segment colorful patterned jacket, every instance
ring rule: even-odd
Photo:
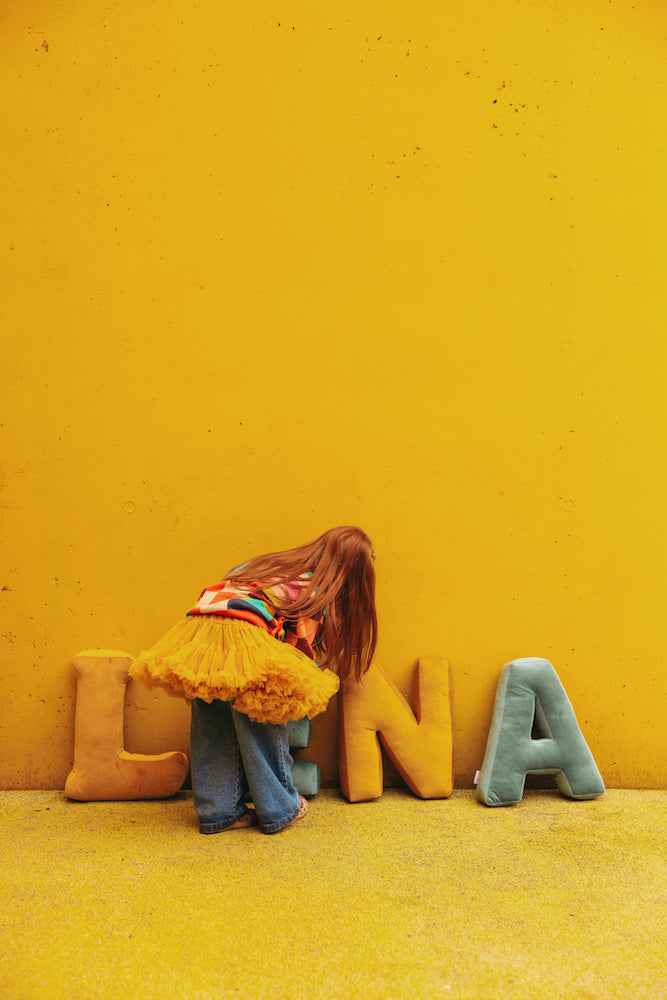
[[[243,584],[230,580],[224,580],[218,584],[204,589],[194,607],[188,611],[188,615],[216,615],[241,620],[266,629],[272,636],[295,647],[314,660],[313,646],[321,623],[315,619],[301,618],[292,621],[275,613],[274,604],[290,603],[296,599],[302,586],[301,579],[277,586],[259,582]]]

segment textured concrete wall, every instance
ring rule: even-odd
[[[453,667],[456,783],[468,786],[482,755],[502,663],[529,654],[553,660],[608,785],[665,786],[664,701],[663,584],[665,561],[665,95],[667,15],[660,5],[644,2],[479,0],[475,5],[273,2],[244,7],[214,0],[120,4],[5,0],[0,18],[3,219],[0,246],[3,395],[1,783],[4,787],[59,787],[71,764],[75,692],[70,659],[81,649],[99,646],[139,651],[176,621],[201,590],[246,556],[302,542],[336,523],[360,523],[373,537],[377,553],[380,662],[406,693],[420,653],[445,655]],[[148,753],[187,747],[187,706],[132,687],[128,693],[127,748]],[[334,705],[308,747],[329,782],[337,779]]]

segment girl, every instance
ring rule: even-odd
[[[276,833],[306,815],[307,803],[293,785],[286,722],[322,713],[339,685],[339,676],[361,678],[371,664],[376,642],[374,555],[370,538],[358,527],[337,527],[301,547],[257,557],[235,569],[220,584],[205,589],[187,616],[133,663],[130,675],[149,686],[158,686],[192,701],[191,748],[194,801],[202,833],[209,834],[258,824],[264,833]],[[249,790],[255,809],[249,812],[243,801]]]

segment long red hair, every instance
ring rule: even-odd
[[[294,581],[305,573],[313,574],[304,584],[297,599],[274,609],[289,620],[302,617],[319,619],[324,612],[324,620],[315,644],[319,663],[331,666],[343,677],[353,675],[359,680],[370,666],[377,642],[377,620],[375,606],[375,579],[373,546],[368,536],[358,527],[344,526],[331,529],[312,541],[296,548],[255,557],[242,567],[231,572],[228,578],[241,583],[264,582],[274,585]]]

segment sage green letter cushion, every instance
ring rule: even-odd
[[[319,768],[314,762],[303,759],[297,759],[293,761],[291,770],[293,783],[300,795],[309,798],[317,795],[320,790],[321,782],[321,777]]]
[[[314,762],[303,759],[293,760],[291,771],[293,782],[299,794],[305,797],[313,797],[320,791],[321,777],[319,768]],[[305,749],[310,741],[312,733],[312,725],[308,717],[295,721],[289,721],[287,725],[288,739],[291,750],[298,749]]]
[[[525,658],[512,661],[503,667],[497,690],[493,715],[477,789],[477,798],[490,807],[517,803],[522,797],[527,773],[553,774],[561,794],[572,799],[590,799],[602,795],[605,789],[601,776],[576,720],[570,701],[551,663],[542,658]],[[541,737],[536,739],[532,735],[534,724]]]
[[[310,720],[306,717],[299,720],[286,722],[289,745],[291,748],[298,749],[306,748],[312,736],[312,725]]]

